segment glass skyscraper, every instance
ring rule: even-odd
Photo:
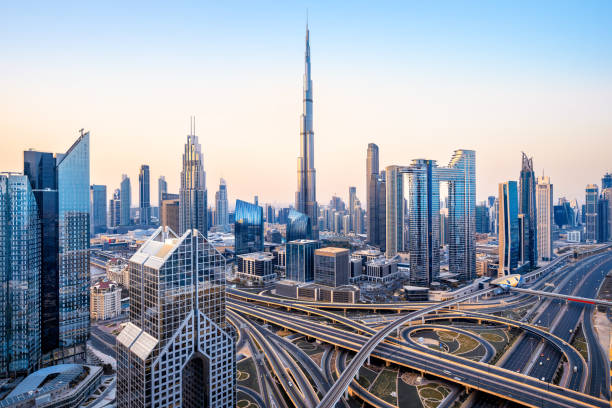
[[[141,225],[149,225],[151,217],[150,194],[150,171],[148,165],[142,165],[140,169],[139,178],[139,221]]]
[[[236,407],[236,350],[232,326],[226,321],[225,258],[196,230],[188,230],[180,237],[161,226],[130,259],[130,321],[117,337],[117,407],[122,408],[203,407],[230,408]]]
[[[584,214],[586,221],[586,234],[585,238],[587,242],[597,242],[598,238],[598,185],[591,184],[586,186],[585,193],[585,210]]]
[[[247,253],[264,251],[264,230],[263,209],[261,206],[253,204],[240,200],[236,200],[235,215],[235,256]]]
[[[40,312],[41,302],[41,240],[38,207],[27,176],[16,174],[0,174],[0,355],[0,377],[23,375],[38,369],[41,359],[41,316]]]
[[[525,248],[524,261],[530,263],[530,268],[533,269],[537,266],[538,255],[537,254],[537,220],[536,197],[536,181],[533,166],[533,158],[528,158],[523,152],[522,157],[522,168],[520,173],[519,188],[519,213],[524,215],[524,223],[526,227],[522,239]]]
[[[164,176],[160,176],[158,180],[158,206],[161,212],[162,202],[165,194],[168,192],[167,187],[167,181],[166,181]]]
[[[190,229],[196,229],[205,236],[207,236],[208,226],[206,176],[201,146],[195,133],[195,120],[192,118],[190,133],[187,138],[182,159],[181,183],[179,191],[179,226],[181,234]]]
[[[81,132],[80,136],[65,154],[40,153],[32,150],[24,152],[24,173],[28,178],[36,199],[41,227],[41,252],[42,274],[41,289],[42,303],[41,307],[42,319],[42,348],[44,365],[59,362],[69,362],[85,358],[86,342],[89,335],[89,288],[90,282],[89,259],[90,202],[89,167],[89,133]]]
[[[215,224],[225,230],[229,230],[229,218],[228,207],[227,188],[225,180],[222,177],[220,180],[219,189],[215,197]]]
[[[517,181],[509,181],[504,183],[499,183],[499,194],[498,198],[499,206],[499,225],[498,229],[499,233],[498,245],[499,263],[498,276],[502,276],[512,274],[517,268],[521,250],[520,245],[521,240],[519,236],[518,201]]]
[[[286,276],[288,280],[299,282],[310,282],[314,280],[314,251],[320,247],[319,241],[311,240],[297,240],[286,243]]]
[[[311,220],[307,215],[293,209],[289,210],[288,220],[286,226],[286,242],[302,239],[312,239],[312,231]]]
[[[384,249],[386,245],[386,190],[385,171],[379,173],[379,148],[375,143],[368,144],[366,163],[366,177],[367,201],[366,206],[368,221],[367,230],[368,242],[379,247],[379,248]]]
[[[106,231],[107,221],[107,200],[106,185],[92,185],[90,188],[90,228],[92,236]]]
[[[131,207],[131,183],[129,178],[126,174],[122,174],[122,180],[120,186],[120,192],[121,190],[120,199],[120,225],[127,226],[131,224],[131,213],[130,215]]]

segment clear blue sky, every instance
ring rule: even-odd
[[[455,148],[471,148],[477,150],[479,199],[496,193],[496,182],[518,178],[521,149],[534,156],[538,174],[544,169],[555,185],[555,195],[582,198],[586,183],[599,183],[602,173],[612,170],[612,1],[518,1],[358,2],[191,2],[129,2],[5,2],[0,8],[0,134],[9,139],[0,155],[1,170],[20,170],[22,150],[28,147],[58,151],[66,150],[82,126],[92,131],[92,183],[109,184],[109,193],[118,186],[121,173],[129,173],[135,187],[139,165],[150,163],[153,179],[164,173],[173,191],[177,190],[180,155],[190,116],[195,113],[206,159],[209,197],[214,197],[219,176],[227,179],[230,198],[248,198],[258,192],[262,201],[287,203],[293,200],[298,142],[305,18],[308,7],[312,38],[318,202],[327,202],[334,192],[346,197],[348,185],[356,185],[364,202],[365,154],[368,141],[380,144],[382,165],[407,164],[415,157],[429,157],[445,165]]]

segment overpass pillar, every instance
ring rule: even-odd
[[[370,365],[370,355],[368,355],[367,361],[367,365]]]

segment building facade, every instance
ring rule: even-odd
[[[139,221],[141,225],[149,225],[151,221],[151,214],[150,191],[150,170],[148,165],[143,164],[140,169],[139,176]]]
[[[309,31],[307,26],[306,34],[305,68],[303,90],[303,112],[300,123],[300,155],[298,158],[297,181],[297,190],[295,198],[295,206],[296,210],[307,215],[311,221],[313,238],[318,240],[318,207],[316,199],[316,171],[314,165],[314,141],[313,118],[313,94],[311,74],[311,67],[309,37]]]
[[[307,215],[293,209],[290,209],[286,226],[286,242],[302,239],[312,239],[312,228],[311,219]]]
[[[253,204],[240,200],[236,200],[234,232],[235,238],[235,252],[236,256],[248,253],[259,252],[264,251],[264,231],[263,208],[258,205]]]
[[[182,159],[181,183],[179,194],[179,233],[181,234],[190,229],[196,229],[205,236],[207,236],[208,226],[206,178],[206,174],[204,170],[204,159],[202,153],[201,146],[195,133],[195,126],[193,118],[192,120],[190,132],[187,138]]]
[[[41,233],[38,206],[27,177],[20,174],[0,174],[0,286],[2,290],[0,294],[0,378],[28,374],[40,366],[42,341],[41,336]]]
[[[236,354],[233,332],[225,317],[225,260],[197,230],[188,230],[180,237],[160,227],[130,259],[130,320],[117,338],[117,404],[118,408],[135,407],[207,407],[232,408],[236,406]]]
[[[112,228],[117,227],[121,224],[121,189],[116,189],[113,194],[113,198],[109,202],[109,219],[108,226]]]
[[[121,193],[120,194],[121,203],[120,208],[120,225],[127,226],[131,224],[131,185],[129,177],[125,174],[122,174],[122,180],[120,186]]]
[[[499,194],[498,198],[499,206],[499,224],[498,228],[499,234],[498,241],[499,265],[498,276],[500,277],[514,273],[518,265],[520,254],[520,244],[518,214],[518,197],[517,184],[514,180],[499,184]]]
[[[333,287],[348,285],[350,276],[349,265],[349,250],[344,248],[327,247],[316,249],[314,253],[314,282],[318,284]]]
[[[522,168],[520,173],[519,186],[519,213],[523,214],[525,229],[523,239],[525,250],[524,262],[529,262],[529,267],[534,270],[537,266],[538,255],[537,250],[538,246],[537,241],[537,221],[536,198],[536,180],[533,165],[533,158],[528,158],[523,152],[522,157]]]
[[[92,236],[96,234],[105,232],[107,227],[107,202],[106,185],[90,185],[90,232]]]
[[[237,263],[237,271],[236,276],[240,279],[259,284],[265,284],[276,280],[277,275],[274,271],[274,254],[269,252],[258,252],[238,256]]]
[[[539,261],[551,261],[553,257],[552,233],[553,221],[553,186],[550,182],[549,177],[542,176],[537,179],[536,191],[537,237],[537,252]]]
[[[171,199],[167,200],[162,200],[162,206],[160,209],[160,222],[161,226],[168,227],[176,232],[180,230],[179,221],[180,204],[179,199]]]
[[[585,195],[585,209],[584,213],[585,219],[585,240],[588,242],[597,242],[599,229],[598,226],[598,185],[591,184],[586,186]]]
[[[219,189],[216,194],[215,199],[215,225],[220,227],[225,230],[229,230],[229,218],[228,207],[227,188],[225,180],[222,177],[220,180]]]
[[[320,242],[313,240],[307,240],[303,239],[301,240],[291,241],[286,244],[286,278],[289,280],[299,282],[312,282],[314,279],[314,253],[320,246]]]
[[[86,350],[86,342],[89,336],[89,288],[90,280],[89,247],[90,220],[89,133],[81,131],[81,135],[66,153],[54,155],[31,150],[24,152],[24,173],[28,178],[37,203],[41,225],[41,253],[42,275],[41,285],[42,341],[43,365],[79,361],[85,358]]]
[[[165,195],[168,191],[167,182],[165,178],[165,176],[160,176],[158,179],[158,207],[161,209],[162,202],[164,198],[164,193]]]
[[[114,281],[102,280],[91,286],[90,291],[90,318],[96,320],[105,320],[115,318],[121,314],[121,289]]]

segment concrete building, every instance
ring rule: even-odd
[[[101,280],[90,287],[90,318],[96,320],[107,320],[119,316],[121,313],[121,288],[115,282],[107,280]]]
[[[237,261],[237,270],[236,277],[246,281],[258,284],[264,284],[276,281],[277,275],[274,269],[274,254],[270,252],[258,252],[247,254],[239,255]]]
[[[232,408],[236,406],[236,354],[233,331],[225,316],[225,260],[197,230],[188,230],[180,237],[160,227],[139,249],[130,259],[130,278],[132,283],[130,293],[130,320],[117,337],[117,408],[187,407],[207,407]]]
[[[550,182],[549,177],[542,176],[537,179],[536,191],[537,241],[537,252],[539,261],[550,261],[553,257],[552,233],[553,225],[553,186]]]
[[[124,288],[129,289],[129,265],[123,260],[118,258],[110,260],[106,263],[106,275],[108,280],[115,282]]]
[[[362,280],[373,282],[384,283],[394,280],[397,276],[398,270],[398,262],[384,258],[377,258],[366,263],[366,273],[362,276]]]
[[[314,251],[314,282],[323,285],[333,287],[348,285],[349,281],[349,250],[344,248],[326,247],[317,249]]]

